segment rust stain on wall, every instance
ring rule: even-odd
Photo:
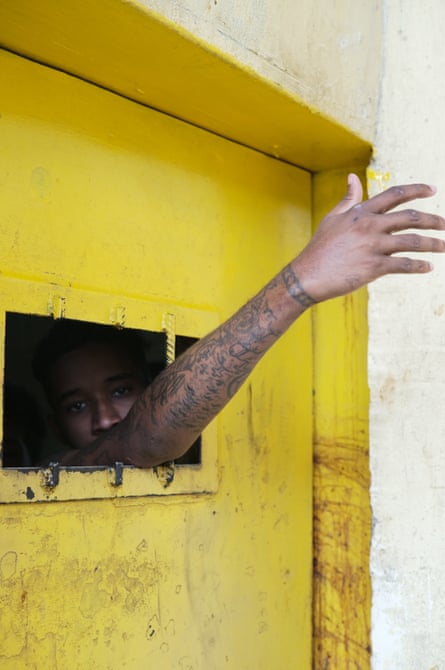
[[[369,645],[370,627],[369,604],[371,585],[367,567],[369,559],[370,544],[369,475],[367,446],[360,443],[319,442],[315,447],[314,482],[314,605],[314,667],[318,670],[336,670],[340,668],[359,668],[364,670],[369,667],[371,650]]]

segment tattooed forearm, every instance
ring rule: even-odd
[[[175,362],[175,366],[165,371],[153,385],[150,401],[150,411],[156,413],[156,406],[168,406],[168,420],[171,425],[193,427],[200,424],[219,411],[220,406],[232,397],[254,366],[270,345],[280,334],[276,328],[276,317],[267,300],[268,291],[274,288],[273,282],[225,324],[196,344]],[[175,395],[182,400],[172,404],[172,399]]]
[[[298,277],[293,270],[290,264],[282,271],[283,280],[289,295],[303,307],[308,308],[315,304],[315,300],[304,290]]]
[[[206,426],[221,410],[240,387],[264,354],[280,337],[294,320],[315,301],[304,291],[293,269],[289,265],[236,313],[214,331],[196,343],[159,375],[136,402],[126,419],[111,430],[97,447],[114,454],[114,444],[124,443],[127,462],[142,466],[155,465],[182,455]]]
[[[198,434],[221,409],[240,387],[262,356],[283,333],[296,315],[283,319],[282,299],[289,301],[291,274],[289,270],[286,275],[282,274],[273,280],[256,296],[223,325],[194,345],[158,377],[141,400],[143,406],[138,414],[142,417],[150,416],[150,424],[167,433],[173,430],[188,430]],[[139,429],[144,430],[145,419],[138,423]],[[297,311],[304,311],[301,299]],[[295,286],[295,274],[292,280]],[[301,295],[306,296],[301,289]]]

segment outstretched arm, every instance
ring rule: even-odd
[[[64,464],[92,465],[121,461],[143,467],[149,467],[177,458],[187,450],[206,426],[227,403],[265,353],[306,309],[315,303],[348,293],[384,275],[392,273],[424,273],[432,270],[429,262],[392,255],[401,252],[445,252],[445,241],[427,236],[403,232],[407,229],[425,229],[445,230],[445,220],[441,217],[409,209],[390,213],[397,206],[415,199],[433,196],[435,189],[423,184],[393,187],[363,203],[359,177],[349,175],[347,195],[323,220],[307,247],[266,285],[260,292],[222,325],[190,348],[156,378],[140,397],[125,420],[106,433],[91,446],[66,459]]]

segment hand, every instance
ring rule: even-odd
[[[443,240],[413,233],[392,234],[408,229],[431,230],[445,230],[445,221],[442,217],[410,209],[389,213],[396,206],[418,198],[431,197],[436,192],[433,187],[423,184],[416,184],[392,187],[367,201],[362,202],[362,189],[360,181],[356,175],[352,174],[348,176],[348,192],[334,209],[323,219],[309,244],[294,262],[293,267],[306,293],[316,302],[346,294],[386,274],[399,273],[424,273],[432,270],[432,265],[424,260],[392,256],[401,252],[445,252],[445,244]]]

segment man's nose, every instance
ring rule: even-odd
[[[106,399],[98,401],[95,405],[92,421],[92,430],[93,434],[98,434],[101,432],[108,430],[121,421],[121,418],[114,407],[112,402]]]

